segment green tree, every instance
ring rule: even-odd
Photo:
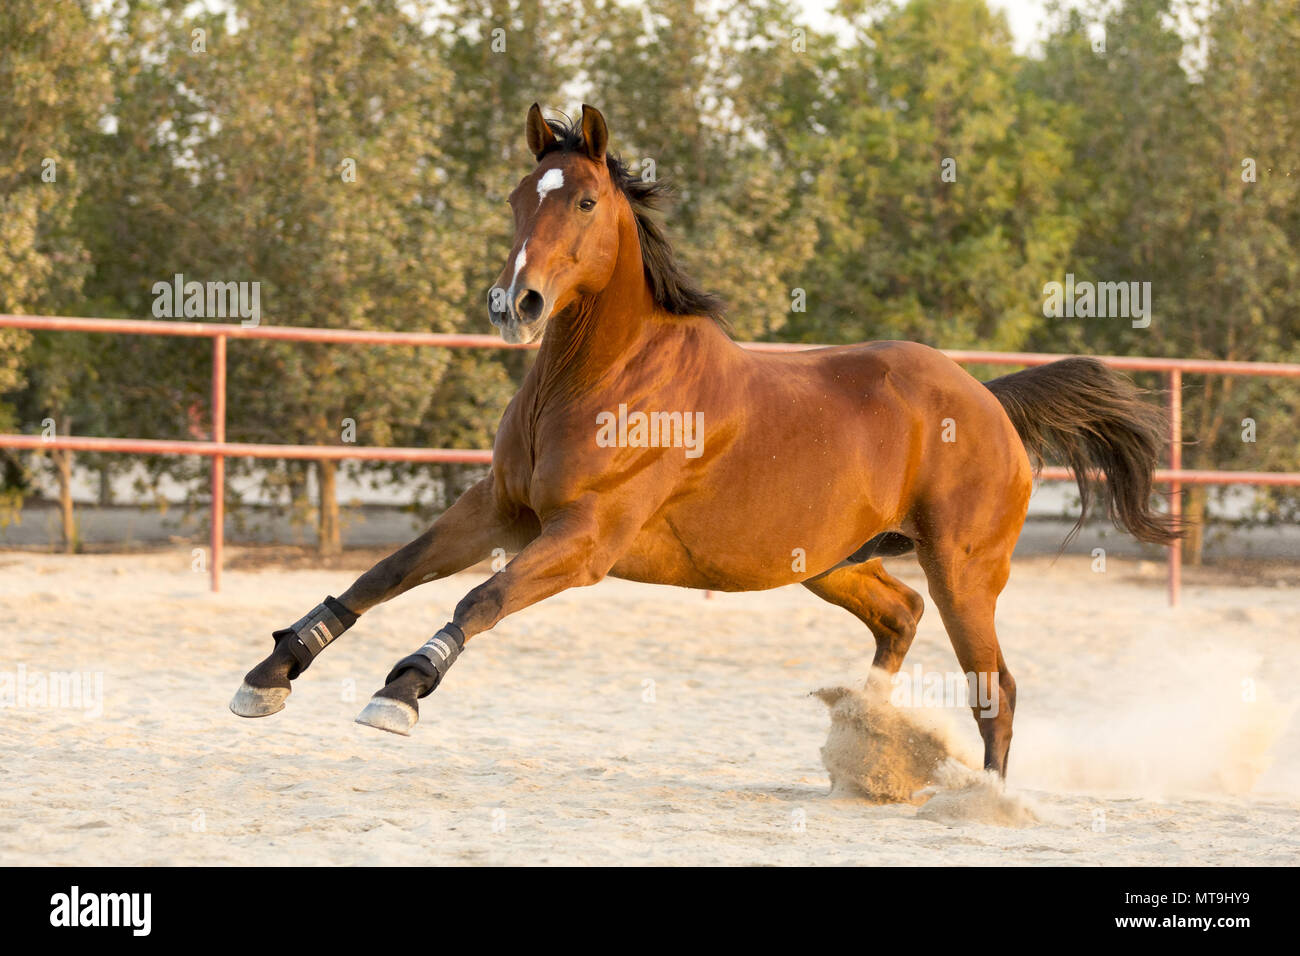
[[[153,274],[135,271],[137,291],[118,290],[124,299],[182,272],[187,280],[258,283],[263,323],[349,328],[449,330],[457,324],[447,305],[463,300],[462,248],[455,234],[434,227],[445,206],[440,144],[451,123],[445,100],[450,76],[421,27],[397,1],[371,0],[343,8],[325,0],[294,4],[244,0],[232,11],[212,14],[169,3],[138,24],[169,45],[163,64],[142,63],[130,128],[139,135],[136,156],[162,143],[162,153],[135,187],[159,183],[164,193],[137,199],[153,204],[153,237],[167,237],[162,256],[148,254]],[[448,359],[416,349],[346,348],[296,343],[234,342],[229,349],[228,439],[276,443],[340,444],[351,419],[358,444],[390,444],[395,431],[420,422]],[[318,487],[317,529],[322,552],[339,549],[335,462],[321,459],[313,467]],[[262,470],[261,465],[232,461],[236,471]]]
[[[14,0],[0,8],[0,313],[60,313],[78,298],[88,266],[88,252],[74,225],[74,215],[83,185],[78,150],[86,131],[96,122],[109,94],[108,77],[102,55],[102,31],[81,3],[70,0]],[[85,344],[46,334],[31,336],[13,329],[0,329],[0,398],[0,429],[11,430],[21,421],[53,419],[60,435],[95,413],[79,385],[95,371],[87,359]],[[65,548],[77,547],[71,497],[73,453],[58,450],[50,454],[59,484]],[[13,507],[28,483],[19,457],[7,455],[3,471],[5,507]]]
[[[1063,263],[1073,235],[1069,212],[1060,199],[1062,181],[1070,174],[1070,156],[1046,101],[1022,83],[1025,61],[1013,52],[1007,23],[981,0],[912,0],[903,6],[845,1],[838,10],[852,30],[844,50],[826,66],[816,121],[826,133],[806,140],[821,214],[816,260],[806,269],[810,308],[792,324],[792,332],[804,339],[838,341],[899,337],[950,347],[1018,348],[1041,320],[1037,290]]]
[[[1300,3],[1218,2],[1202,9],[1164,0],[1131,0],[1116,7],[1097,4],[1060,13],[1032,82],[1070,118],[1067,136],[1080,176],[1069,185],[1079,227],[1069,266],[1079,280],[1151,282],[1152,318],[1145,329],[1117,319],[1055,319],[1041,328],[1034,343],[1045,349],[1249,360],[1296,360],[1300,326],[1296,212],[1300,173],[1294,157],[1300,102],[1296,80],[1300,55]],[[1300,467],[1300,448],[1294,432],[1298,390],[1280,382],[1216,376],[1186,378],[1184,390],[1184,467],[1274,469]],[[1184,510],[1194,521],[1184,552],[1192,562],[1200,559],[1207,490],[1199,485],[1186,492]],[[1244,419],[1256,420],[1257,442],[1242,441]],[[1178,23],[1190,24],[1189,36],[1179,34]]]

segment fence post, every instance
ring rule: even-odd
[[[224,518],[224,455],[212,455],[211,470],[211,550],[210,558],[211,589],[214,593],[220,591],[223,556]],[[212,396],[211,404],[212,424],[212,440],[219,443],[225,443],[226,391],[226,336],[218,335],[213,338]]]
[[[1169,431],[1170,449],[1169,453],[1170,469],[1175,472],[1181,470],[1181,370],[1172,368],[1169,372]],[[1181,539],[1169,545],[1168,564],[1168,598],[1170,607],[1177,607],[1180,599],[1181,582],[1182,548]],[[1170,512],[1176,521],[1182,516],[1181,500],[1182,483],[1175,478],[1170,483]]]

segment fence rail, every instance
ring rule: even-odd
[[[0,447],[37,451],[66,450],[141,454],[210,456],[212,498],[210,567],[212,591],[220,590],[224,539],[224,458],[230,457],[331,460],[359,459],[412,462],[490,464],[491,450],[437,449],[361,446],[315,446],[225,442],[226,374],[226,345],[232,338],[341,344],[454,348],[536,349],[537,345],[511,345],[492,335],[397,332],[191,322],[0,314],[0,326],[33,330],[210,338],[213,342],[212,373],[212,441],[0,434]],[[1118,356],[1097,356],[1104,363],[1121,370],[1163,372],[1168,376],[1169,468],[1156,470],[1155,481],[1169,485],[1171,512],[1181,514],[1181,490],[1184,485],[1247,485],[1300,487],[1300,473],[1181,469],[1182,377],[1184,373],[1300,378],[1300,364]],[[1058,354],[945,350],[958,363],[1018,366],[1043,365],[1068,356]],[[1168,548],[1168,590],[1171,607],[1178,604],[1181,587],[1181,549],[1175,545]],[[799,343],[739,343],[756,352],[790,352],[824,347]],[[1043,480],[1071,480],[1067,469],[1053,467],[1042,470]]]

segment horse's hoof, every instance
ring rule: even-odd
[[[254,687],[244,681],[232,699],[229,706],[231,711],[238,716],[249,718],[269,716],[283,710],[291,689],[287,687],[272,687],[264,688]]]
[[[418,719],[418,710],[410,705],[390,698],[374,696],[356,719],[357,723],[407,737]]]

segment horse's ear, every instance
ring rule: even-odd
[[[600,112],[593,107],[584,104],[582,108],[582,128],[585,150],[588,157],[600,164],[604,164],[608,137],[608,132],[604,118]]]
[[[544,119],[539,105],[535,102],[528,112],[526,124],[526,133],[528,148],[539,161],[543,154],[556,140],[554,133]]]

